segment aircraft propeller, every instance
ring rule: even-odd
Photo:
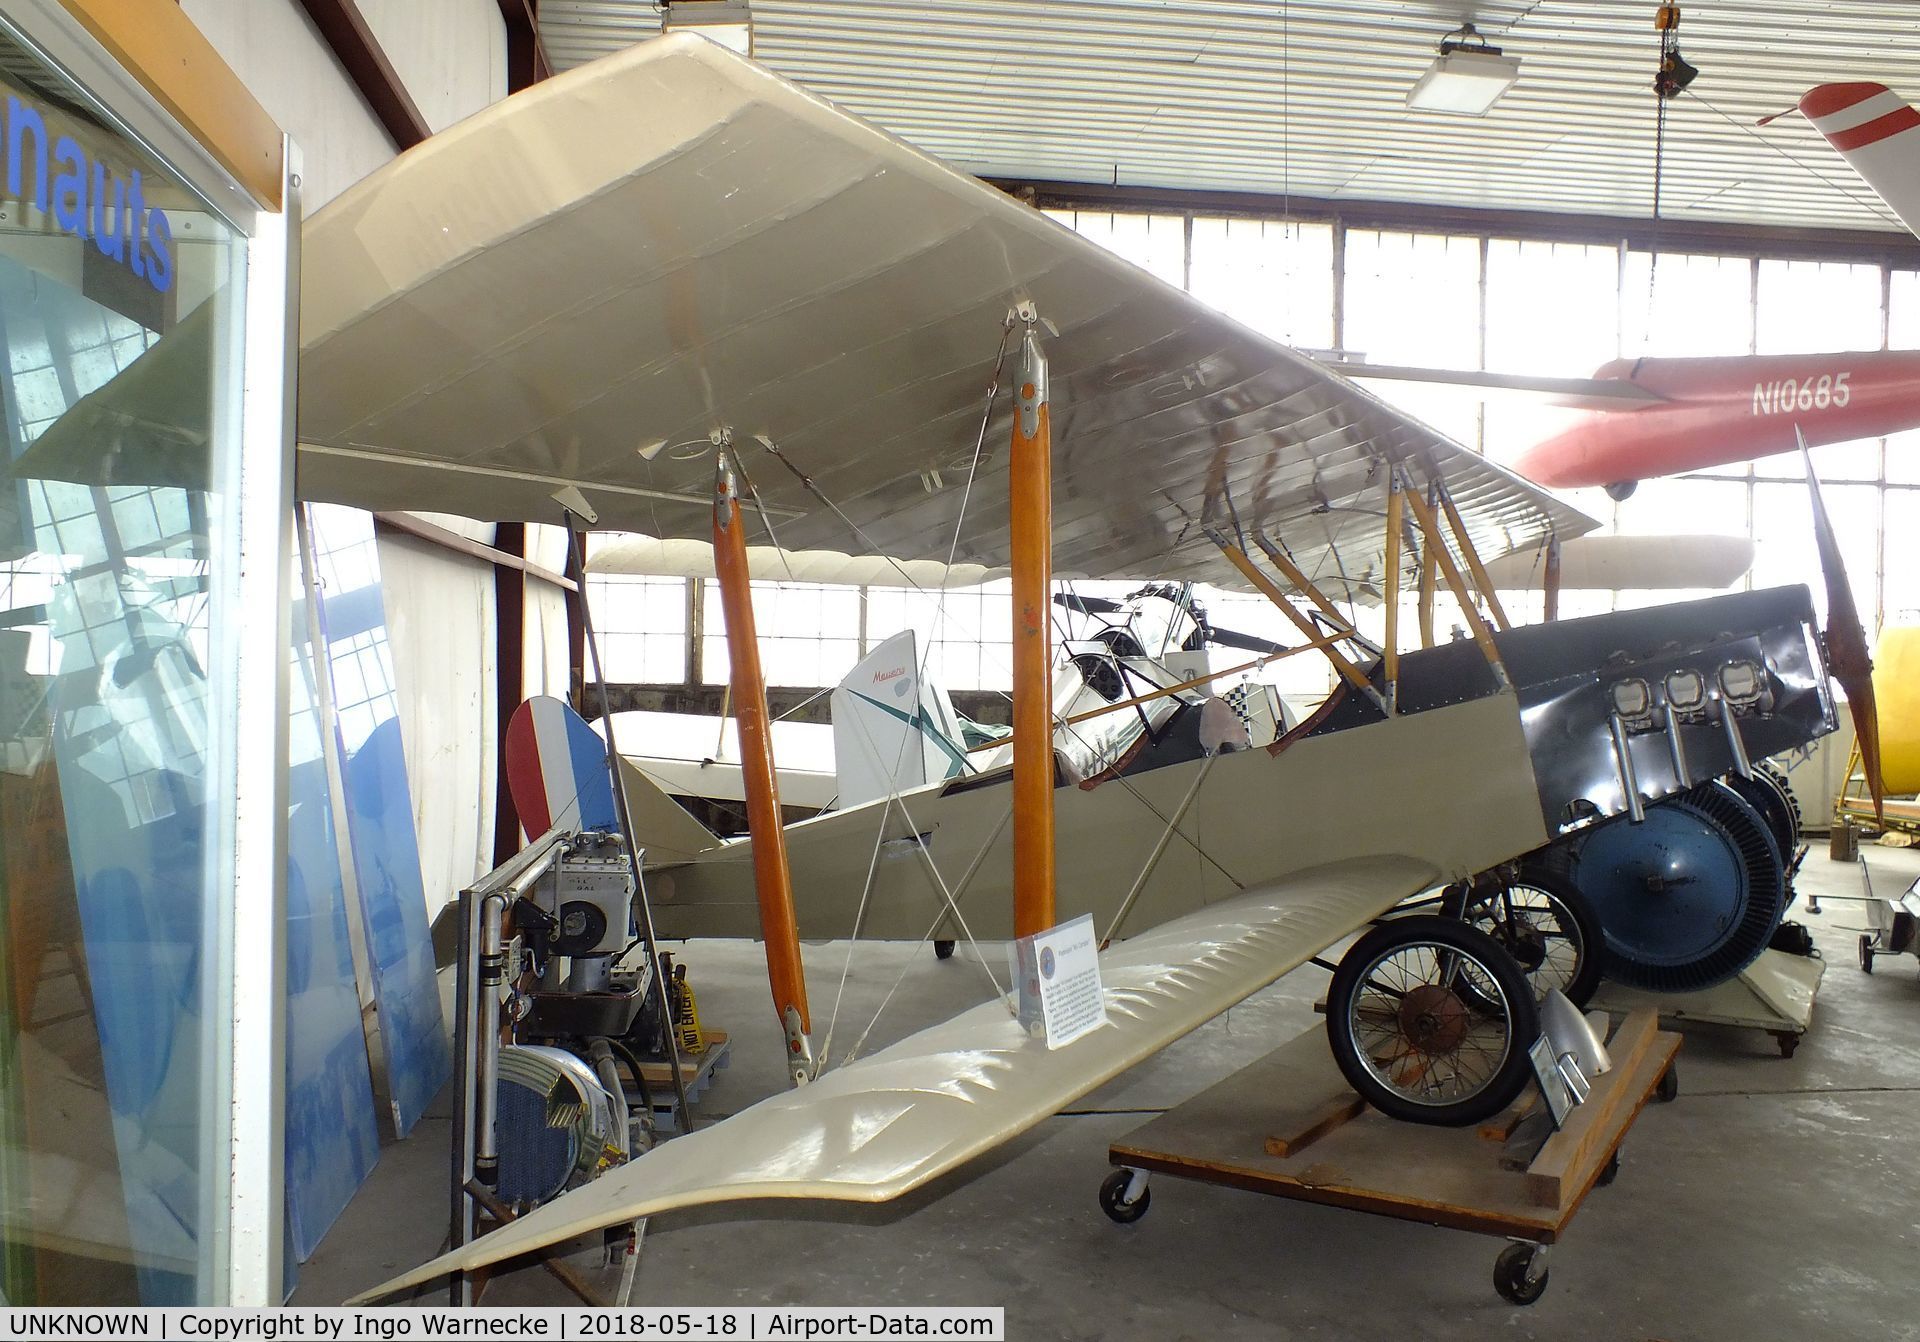
[[[1205,641],[1209,644],[1239,649],[1260,654],[1269,654],[1283,651],[1287,645],[1255,635],[1248,634],[1205,624]],[[1053,602],[1065,609],[1084,615],[1107,615],[1123,613],[1127,608],[1125,603],[1107,598],[1067,592],[1055,592]]]
[[[1207,637],[1210,644],[1239,649],[1260,654],[1266,654],[1282,651],[1287,646],[1276,641],[1215,626],[1209,626]]]
[[[1882,778],[1876,702],[1872,678],[1872,663],[1867,636],[1848,580],[1836,536],[1826,509],[1805,437],[1795,428],[1808,482],[1816,540],[1827,591],[1826,651],[1830,674],[1844,688],[1855,725],[1863,769],[1874,804],[1876,819],[1883,820],[1884,787]]]
[[[1068,610],[1085,615],[1122,613],[1126,608],[1123,603],[1107,598],[1081,595],[1069,592],[1057,592],[1052,595],[1054,603]]]

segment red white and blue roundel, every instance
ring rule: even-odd
[[[581,716],[559,698],[538,695],[522,703],[511,717],[506,737],[504,759],[509,789],[522,825],[530,839],[537,839],[551,829],[620,829],[607,764],[607,746]]]

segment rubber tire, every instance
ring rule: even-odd
[[[1528,867],[1512,884],[1539,889],[1564,909],[1575,926],[1580,942],[1580,955],[1574,972],[1563,992],[1575,1006],[1585,1008],[1601,981],[1604,956],[1604,930],[1592,906],[1566,876],[1556,872]],[[1468,890],[1464,885],[1455,884],[1442,893],[1440,913],[1466,922]],[[1475,902],[1475,908],[1488,900]]]
[[[1654,1097],[1657,1102],[1664,1104],[1675,1102],[1679,1094],[1679,1082],[1677,1061],[1672,1061],[1659,1080],[1655,1088]]]
[[[934,953],[937,960],[944,961],[952,958],[956,950],[956,940],[940,939],[933,942]]]
[[[1540,1034],[1538,1008],[1522,969],[1493,938],[1457,920],[1438,915],[1413,915],[1386,920],[1356,941],[1337,966],[1329,988],[1325,1021],[1331,1052],[1345,1079],[1369,1104],[1391,1118],[1430,1125],[1459,1127],[1481,1122],[1509,1106],[1534,1077],[1528,1051]],[[1407,1099],[1377,1080],[1359,1057],[1357,1046],[1347,1026],[1351,1003],[1362,987],[1363,969],[1391,949],[1414,944],[1437,945],[1468,954],[1486,966],[1511,1006],[1510,1047],[1502,1066],[1478,1093],[1444,1105],[1422,1104]]]
[[[1144,1189],[1138,1199],[1130,1203],[1122,1201],[1132,1176],[1132,1170],[1117,1168],[1107,1175],[1099,1188],[1099,1203],[1102,1210],[1110,1219],[1120,1224],[1130,1224],[1142,1218],[1150,1207],[1151,1187]]]
[[[1870,976],[1874,971],[1873,967],[1875,954],[1873,939],[1871,935],[1862,933],[1858,941],[1858,954],[1860,969]]]
[[[1606,1187],[1614,1183],[1618,1176],[1621,1166],[1620,1150],[1616,1148],[1596,1177],[1595,1187]]]
[[[1533,1304],[1543,1295],[1548,1283],[1550,1269],[1543,1267],[1537,1280],[1529,1284],[1527,1280],[1527,1268],[1538,1249],[1534,1244],[1512,1243],[1502,1250],[1496,1259],[1494,1281],[1496,1291],[1510,1303],[1523,1306]]]

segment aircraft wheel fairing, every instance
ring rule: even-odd
[[[1753,962],[1767,947],[1786,909],[1784,866],[1766,820],[1731,788],[1710,782],[1647,808],[1645,820],[1637,824],[1618,821],[1589,830],[1565,850],[1566,872],[1599,915],[1606,945],[1605,976],[1627,985],[1653,991],[1694,991],[1725,982]]]
[[[1326,1018],[1330,1049],[1344,1077],[1368,1103],[1393,1119],[1458,1127],[1481,1121],[1511,1104],[1532,1076],[1528,1050],[1539,1033],[1538,1011],[1530,983],[1518,964],[1489,935],[1452,918],[1428,914],[1392,918],[1361,937],[1340,961],[1329,988]]]

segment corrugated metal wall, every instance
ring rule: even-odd
[[[1653,0],[1493,0],[1474,5],[1413,0],[754,0],[756,55],[771,67],[938,155],[982,175],[1637,216],[1651,211],[1655,129]],[[1680,49],[1703,74],[1670,109],[1662,214],[1675,219],[1892,229],[1893,218],[1797,115],[1761,130],[1753,124],[1821,81],[1876,79],[1920,101],[1920,5],[1911,0],[1716,0],[1684,6]],[[1523,64],[1520,83],[1484,119],[1409,112],[1403,96],[1463,16]],[[651,0],[542,0],[541,34],[556,69],[567,68],[658,32],[659,15]]]

